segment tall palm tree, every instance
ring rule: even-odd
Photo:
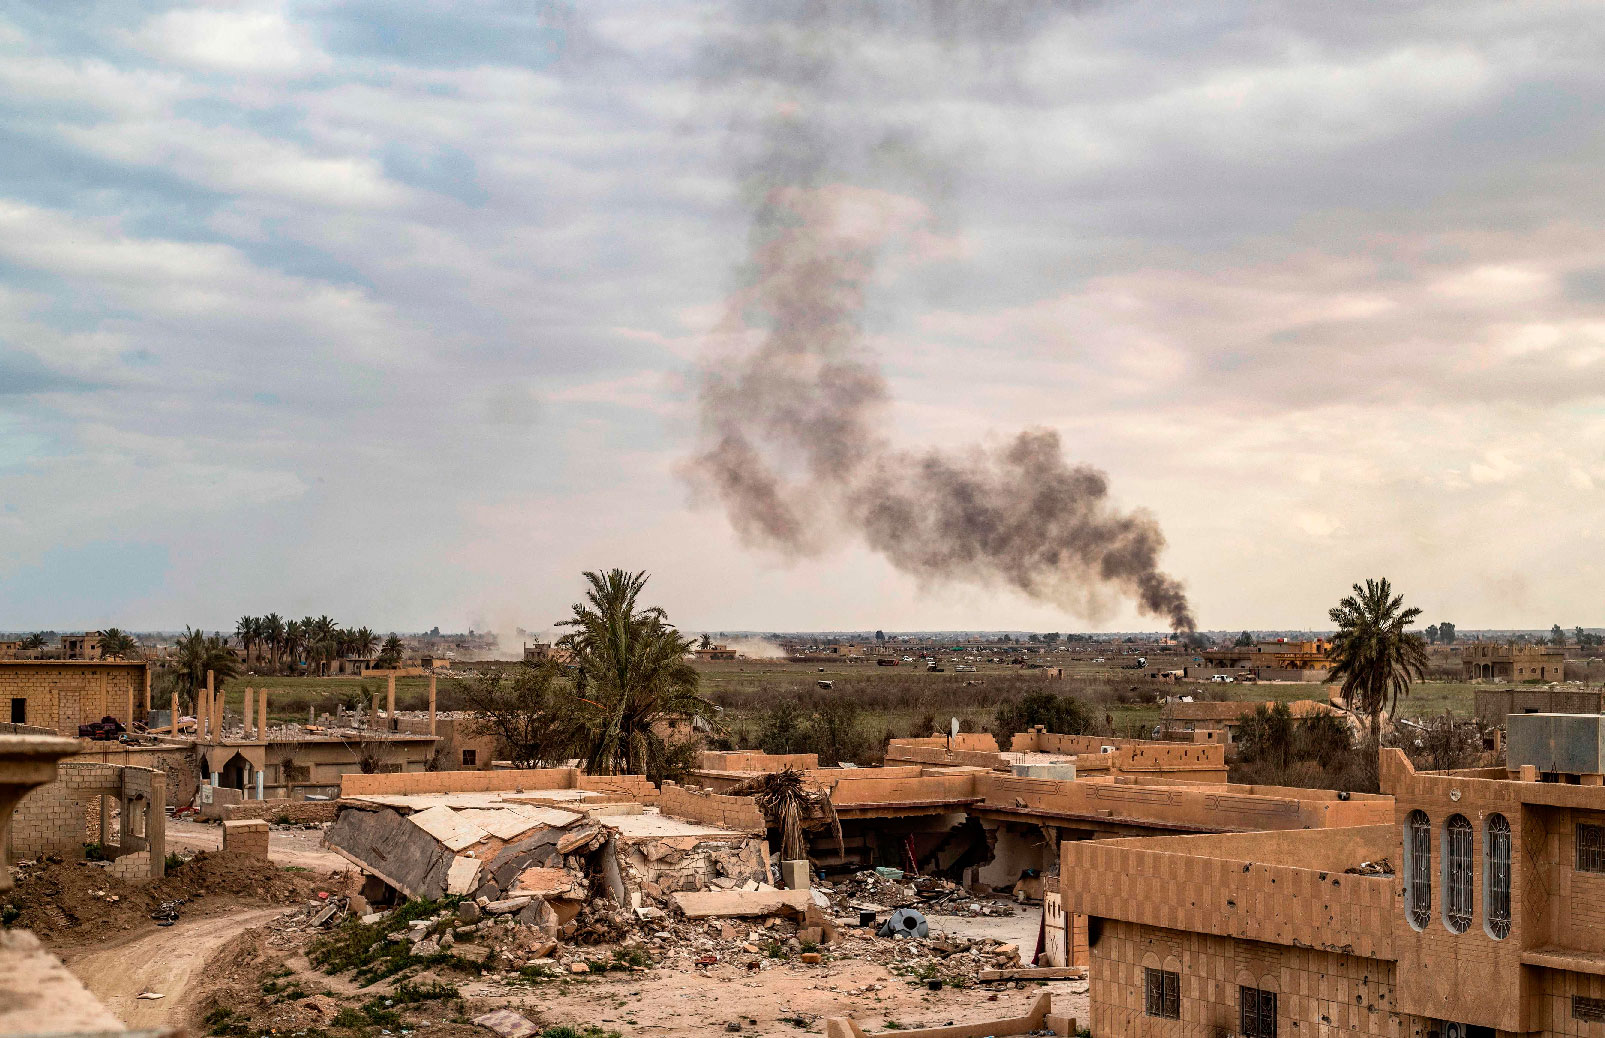
[[[1415,623],[1422,611],[1417,607],[1402,608],[1402,596],[1393,594],[1390,582],[1384,578],[1353,585],[1353,594],[1342,599],[1328,614],[1337,625],[1329,655],[1333,663],[1331,679],[1340,683],[1344,700],[1349,709],[1369,715],[1372,744],[1380,740],[1380,718],[1383,711],[1393,712],[1399,695],[1407,695],[1413,681],[1423,679],[1429,659],[1422,635],[1405,630]]]
[[[277,669],[280,651],[283,645],[285,634],[285,623],[281,616],[275,612],[268,614],[262,618],[263,636],[268,643],[270,651],[270,663],[273,668]]]
[[[574,694],[592,708],[585,720],[588,733],[586,769],[593,774],[646,773],[665,748],[659,722],[712,717],[713,705],[698,695],[698,675],[685,658],[693,643],[667,622],[666,613],[659,607],[638,608],[638,600],[649,574],[614,569],[605,573],[585,572],[589,587],[585,602],[573,605],[573,616],[559,624],[573,629],[558,642],[572,652],[577,666]]]
[[[237,622],[235,632],[243,649],[247,663],[249,663],[252,647],[255,640],[256,626],[256,618],[245,614]]]
[[[285,662],[292,667],[298,660],[301,650],[305,643],[305,629],[302,621],[291,620],[286,624],[284,641],[285,647]]]
[[[364,626],[352,633],[352,650],[357,656],[367,658],[373,656],[379,643],[378,637],[374,631]]]
[[[102,658],[121,659],[138,656],[138,646],[134,638],[117,628],[108,628],[100,632],[98,643]]]

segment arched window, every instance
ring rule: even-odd
[[[1430,923],[1432,898],[1431,837],[1430,821],[1424,812],[1415,809],[1407,817],[1404,834],[1405,873],[1406,885],[1405,895],[1407,917],[1412,926],[1419,931]]]
[[[1507,819],[1502,814],[1491,814],[1485,822],[1484,855],[1484,911],[1486,932],[1495,939],[1504,939],[1509,935],[1511,920],[1511,830]]]
[[[1473,914],[1473,828],[1464,815],[1454,814],[1446,821],[1444,832],[1443,872],[1444,889],[1443,906],[1444,925],[1452,932],[1463,933],[1469,928]]]

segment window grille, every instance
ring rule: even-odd
[[[1145,967],[1145,1012],[1147,1016],[1179,1020],[1179,974],[1175,972]]]
[[[1469,928],[1473,913],[1473,830],[1471,824],[1463,815],[1455,814],[1449,818],[1445,826],[1444,866],[1445,870],[1444,921],[1447,928],[1453,933],[1465,933]]]
[[[1425,813],[1418,810],[1411,812],[1407,819],[1405,835],[1406,864],[1409,886],[1406,892],[1407,912],[1411,923],[1417,929],[1424,929],[1430,921],[1432,896],[1431,843],[1430,823]]]
[[[1276,1038],[1276,1008],[1277,996],[1275,992],[1244,986],[1240,986],[1240,1029],[1244,1038]]]
[[[1579,824],[1576,828],[1577,866],[1578,871],[1605,872],[1605,826],[1589,824]]]
[[[1489,935],[1497,939],[1504,939],[1509,935],[1511,922],[1511,829],[1508,821],[1502,814],[1489,815],[1485,825],[1485,851],[1484,874],[1485,878],[1484,909],[1486,927]]]

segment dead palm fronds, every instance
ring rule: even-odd
[[[844,839],[840,821],[831,799],[831,789],[808,789],[801,772],[787,768],[779,772],[768,773],[746,781],[725,791],[726,795],[751,796],[771,828],[778,829],[781,835],[781,860],[801,860],[807,857],[804,833],[829,828],[834,836],[840,853],[844,853]]]

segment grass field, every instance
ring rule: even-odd
[[[845,697],[858,706],[865,734],[877,740],[888,732],[898,737],[921,734],[923,723],[931,719],[944,729],[951,717],[959,717],[966,730],[988,729],[999,706],[1033,690],[1080,696],[1119,733],[1159,722],[1158,696],[1193,694],[1217,700],[1280,701],[1324,697],[1324,684],[1175,682],[1154,680],[1114,664],[1064,657],[1046,661],[1065,670],[1064,677],[1056,680],[1043,671],[977,661],[974,673],[956,673],[949,661],[943,674],[928,672],[922,662],[882,668],[871,662],[796,662],[784,659],[700,662],[695,665],[701,677],[703,694],[721,708],[721,720],[738,742],[751,740],[763,715],[782,699],[793,698],[805,705],[827,698]],[[333,714],[338,703],[349,708],[386,692],[384,679],[242,676],[230,682],[225,694],[230,713],[239,717],[245,687],[268,690],[270,717],[277,721],[307,721],[309,711]],[[1450,712],[1459,717],[1471,717],[1474,686],[1465,682],[1419,682],[1401,704],[1400,716],[1416,718]],[[405,711],[426,709],[428,678],[397,678],[397,706]],[[456,676],[438,678],[438,707],[447,711],[458,704]],[[1179,660],[1149,659],[1149,669],[1181,667]],[[819,688],[819,681],[830,681],[830,690]]]

